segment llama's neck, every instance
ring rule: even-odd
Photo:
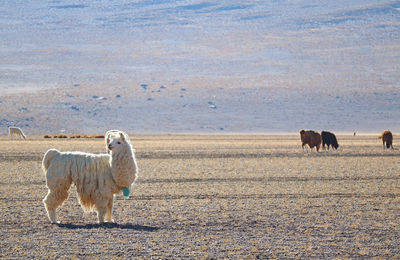
[[[120,153],[115,153],[111,152],[110,165],[111,163],[111,172],[114,180],[118,187],[129,187],[134,181],[136,177],[137,168],[136,163],[133,152],[132,152],[131,148],[127,149]]]
[[[131,149],[125,149],[124,151],[119,153],[113,153],[115,152],[111,151],[111,161],[112,165],[115,164],[119,164],[121,162],[128,160],[133,160],[133,154]]]

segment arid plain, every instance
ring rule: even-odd
[[[120,194],[116,197],[113,214],[116,224],[97,225],[95,213],[84,213],[80,207],[73,187],[70,192],[70,197],[58,211],[61,224],[53,225],[48,222],[42,202],[47,190],[41,166],[41,159],[46,149],[77,150],[96,153],[105,152],[104,142],[100,139],[44,139],[40,136],[29,136],[27,141],[9,139],[5,136],[0,136],[0,258],[121,258],[126,259],[134,257],[153,258],[367,258],[375,257],[400,258],[400,182],[400,150],[384,150],[377,135],[338,135],[340,146],[338,151],[302,151],[299,136],[294,135],[179,135],[131,136],[136,153],[140,174],[130,198],[125,200]],[[394,141],[395,149],[398,140],[395,134]]]

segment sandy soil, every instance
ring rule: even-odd
[[[373,257],[400,258],[400,235],[399,216],[400,212],[399,181],[400,177],[399,150],[384,150],[376,136],[339,136],[340,150],[326,152],[302,151],[298,136],[245,135],[193,136],[132,136],[141,174],[130,199],[116,196],[113,215],[117,223],[99,226],[94,213],[83,213],[72,187],[70,197],[58,211],[60,225],[49,224],[41,201],[47,192],[40,162],[44,152],[53,147],[63,150],[80,150],[90,152],[103,152],[105,148],[102,140],[45,140],[38,136],[30,137],[28,141],[9,140],[4,136],[0,137],[0,235],[0,258],[130,258],[134,257],[173,258],[343,258],[369,258]]]

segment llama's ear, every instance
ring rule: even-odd
[[[108,133],[106,136],[105,142],[106,140],[106,147],[107,153],[110,153],[109,145],[110,141],[110,136]]]
[[[123,141],[125,141],[125,137],[123,133],[120,133],[120,136]]]

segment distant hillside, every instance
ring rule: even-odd
[[[356,131],[373,132],[388,128],[400,132],[400,1],[250,1],[246,3],[237,0],[212,2],[206,1],[90,1],[80,4],[72,4],[64,0],[45,2],[37,0],[26,2],[3,2],[0,7],[3,19],[0,20],[0,127],[11,125],[21,126],[29,133],[58,132],[102,132],[113,127],[144,133],[193,132],[293,132],[301,128],[326,129],[349,132]]]

